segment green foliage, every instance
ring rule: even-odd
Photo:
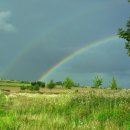
[[[33,90],[36,91],[37,91],[41,88],[40,87],[39,85],[35,85],[34,87],[33,85]]]
[[[113,77],[110,83],[111,84],[110,88],[111,86],[111,89],[117,89],[117,83],[115,78]]]
[[[126,40],[125,44],[125,48],[128,50],[128,54],[130,57],[130,20],[127,21],[126,29],[124,29],[120,28],[118,31],[118,33],[119,37],[125,39]],[[130,2],[130,0],[127,1]]]
[[[36,85],[31,86],[33,85],[29,86],[20,86],[20,89],[23,90],[38,91],[39,91],[40,87],[40,86],[36,84]]]
[[[40,85],[36,82],[31,82],[31,85],[29,86],[24,86],[26,85],[20,86],[21,91],[22,90],[26,90],[35,91],[39,91],[39,90],[41,86],[38,86]]]
[[[55,84],[53,80],[50,80],[47,84],[47,88],[52,89],[55,87]]]
[[[27,89],[27,87],[23,85],[24,86],[20,86],[20,89],[23,90]]]
[[[32,85],[28,87],[28,90],[33,91],[38,91],[40,88],[40,86],[36,84],[37,85],[32,86]]]
[[[102,86],[103,80],[103,79],[98,76],[97,75],[93,81],[93,88],[100,88],[101,84]]]
[[[30,84],[30,81],[18,81],[25,84]]]
[[[43,81],[40,87],[43,88],[45,87],[45,83]]]
[[[35,81],[37,82],[31,82],[31,86],[30,86],[26,88],[32,91],[37,91],[41,88],[40,87],[44,88],[45,87],[45,83],[40,81]]]
[[[40,81],[35,81],[37,82],[31,82],[31,85],[34,86],[38,86],[44,88],[45,87],[45,83]]]
[[[37,81],[36,84],[41,87],[43,84],[41,81]],[[44,85],[44,87],[45,87],[45,86]]]
[[[63,85],[66,87],[64,88],[72,89],[70,88],[74,86],[74,83],[72,79],[68,77],[66,77],[63,83]]]

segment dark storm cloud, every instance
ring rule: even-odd
[[[0,29],[0,59],[1,61],[0,66],[0,70],[6,70],[5,67],[9,68],[10,62],[17,61],[12,66],[6,74],[9,77],[21,79],[30,79],[36,80],[42,73],[47,71],[48,69],[52,67],[58,62],[79,48],[93,41],[107,37],[111,35],[115,35],[120,27],[124,26],[128,17],[129,17],[130,7],[129,3],[127,1],[117,0],[104,1],[104,0],[99,1],[95,0],[88,1],[84,0],[79,1],[75,0],[33,0],[21,0],[23,1],[13,0],[9,1],[1,0],[0,3],[0,12],[11,12],[6,15],[6,20],[1,19],[4,23],[4,25],[9,25],[7,30],[7,26],[2,26],[0,21],[0,28],[4,28],[3,33]],[[130,61],[127,55],[123,45],[119,44],[115,47],[114,43],[109,46],[105,47],[105,45],[97,48],[92,48],[93,51],[89,51],[83,54],[62,66],[61,69],[55,72],[55,77],[57,77],[57,81],[60,77],[64,77],[69,74],[81,82],[86,73],[87,73],[90,80],[94,74],[101,73],[107,77],[111,77],[113,72],[117,74],[121,79],[122,74],[127,79],[124,72],[129,71]],[[23,50],[26,50],[27,46],[33,46],[25,54]],[[9,29],[9,27],[11,31],[11,27],[16,29],[17,31],[12,33]],[[22,57],[18,56],[22,53]],[[125,82],[129,83],[128,80]],[[8,31],[8,33],[4,30]]]
[[[69,52],[70,53],[69,49],[68,51],[63,49],[58,49],[60,48],[51,46],[47,45],[49,46],[45,45],[47,46],[36,46],[26,54],[13,66],[5,73],[10,73],[7,75],[14,79],[16,74],[18,75],[17,78],[21,79],[23,76],[24,74],[24,79],[27,79],[29,74],[30,76],[31,74],[31,78],[29,79],[37,79],[38,76],[44,72],[45,72],[58,62],[68,55]],[[26,76],[25,74],[26,72]]]

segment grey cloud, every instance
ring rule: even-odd
[[[1,11],[0,14],[0,31],[13,32],[16,30],[16,29],[13,24],[10,23],[10,19],[11,15],[12,15],[10,11]]]
[[[9,11],[1,11],[5,13],[0,15],[0,21],[4,22],[4,26],[0,24],[0,59],[1,61],[0,66],[0,70],[6,70],[4,66],[8,66],[10,68],[7,74],[8,78],[29,80],[31,79],[36,80],[43,72],[47,72],[49,68],[53,67],[57,63],[78,49],[92,42],[115,34],[116,35],[118,28],[124,26],[127,19],[129,15],[130,10],[129,5],[127,1],[122,2],[122,0],[111,0],[107,1],[101,0],[100,1],[94,0],[90,1],[82,0],[54,0],[56,1],[48,0],[20,0],[22,1],[15,0],[11,1],[1,0],[0,3],[0,10],[11,10]],[[130,58],[127,57],[127,52],[124,48],[124,41],[115,42],[114,40],[109,46],[104,45],[87,51],[69,61],[56,70],[51,74],[47,77],[50,79],[62,80],[67,76],[71,76],[75,81],[79,81],[81,83],[90,84],[95,75],[100,74],[104,77],[106,81],[111,79],[112,76],[116,75],[125,87],[124,83],[129,84]],[[17,30],[14,26],[18,27],[18,33],[2,33]],[[10,66],[10,61],[14,62],[11,68]],[[29,50],[28,46],[32,46]],[[22,56],[20,56],[22,52]]]

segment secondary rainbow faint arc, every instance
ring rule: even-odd
[[[47,36],[48,38],[50,34],[56,30],[60,29],[63,25],[63,28],[66,24],[67,23],[72,22],[72,20],[76,19],[76,18],[81,16],[87,13],[88,13],[88,15],[91,10],[95,11],[99,11],[101,8],[98,7],[97,4],[93,4],[95,5],[91,8],[89,8],[89,11],[88,9],[86,13],[86,8],[84,8],[81,10],[80,10],[78,14],[75,15],[77,16],[72,16],[74,17],[70,16],[69,17],[62,19],[59,20],[61,21],[54,23],[57,25],[48,28],[46,32],[45,30],[45,32],[41,34],[41,36],[38,35],[38,37],[32,40],[29,45],[27,45],[24,49],[19,52],[21,53],[18,53],[16,57],[5,67],[1,73],[3,75],[7,75],[8,72],[14,68],[29,51],[32,50],[35,45],[37,45],[37,44],[39,40],[37,39],[44,39],[45,37],[45,40]],[[44,44],[43,41],[42,44]]]
[[[45,79],[60,67],[67,62],[73,58],[81,54],[87,50],[88,49],[92,48],[92,47],[107,43],[108,42],[113,40],[117,38],[117,36],[115,35],[111,35],[113,36],[110,36],[106,38],[96,41],[88,43],[86,43],[88,44],[84,46],[75,51],[60,61],[49,69],[45,74],[45,72],[37,79],[41,81],[47,80]]]

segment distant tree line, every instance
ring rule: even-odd
[[[39,81],[32,82],[31,81],[30,86],[21,85],[23,86],[21,86],[21,90],[24,90],[37,91],[41,88],[45,88],[45,87],[49,89],[53,89],[53,88],[61,86],[59,87],[62,88],[71,89],[73,87],[82,87],[79,83],[75,83],[70,77],[66,77],[63,82],[59,81],[57,82],[53,82],[55,81],[51,80],[48,82],[47,83]],[[98,88],[96,89],[101,88],[103,87],[101,87],[103,83],[103,79],[101,77],[97,76],[93,79],[93,83],[92,88]],[[115,78],[113,77],[111,81],[110,82],[109,88],[114,89],[116,90],[117,88],[117,82]]]
[[[37,91],[41,88],[44,88],[45,87],[45,83],[40,81],[34,81],[36,82],[31,82],[30,86],[21,85],[23,86],[21,86],[21,90],[26,90]],[[25,83],[25,82],[24,81],[24,83]]]

